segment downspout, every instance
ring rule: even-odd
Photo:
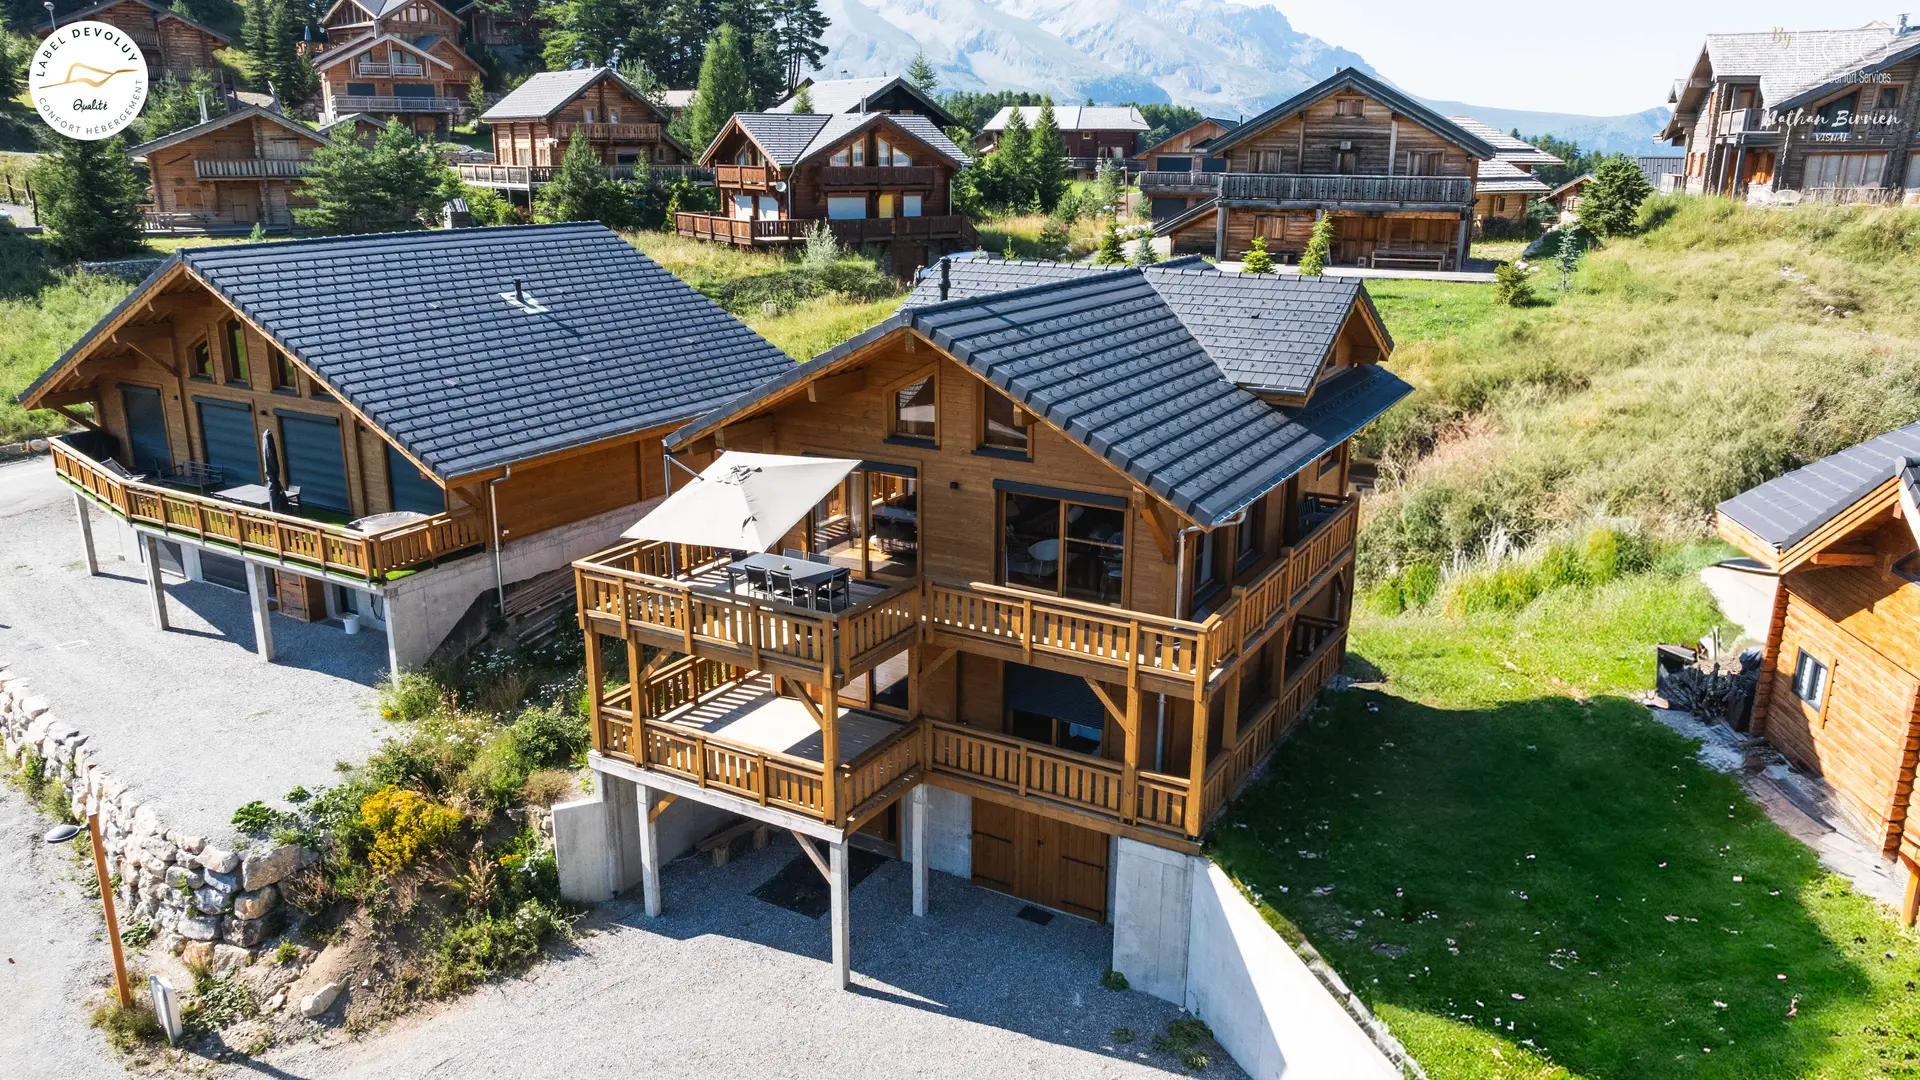
[[[505,601],[502,554],[503,536],[497,513],[497,485],[512,476],[512,463],[508,463],[504,475],[489,482],[488,487],[489,515],[494,535],[493,540],[494,562],[497,600],[500,606],[501,617],[505,619]]]

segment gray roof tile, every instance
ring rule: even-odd
[[[1717,505],[1718,513],[1732,520],[1779,551],[1791,548],[1909,465],[1920,462],[1920,422],[1890,432],[1824,458],[1751,489]]]
[[[1347,67],[1206,143],[1206,153],[1215,154],[1250,137],[1344,87],[1349,87],[1390,106],[1399,113],[1484,159],[1495,156],[1499,150],[1494,144],[1387,84],[1354,68]]]
[[[188,249],[175,256],[241,311],[277,338],[350,403],[444,479],[698,415],[713,405],[795,365],[778,349],[607,229],[593,223],[447,231],[443,230]],[[502,298],[518,280],[545,312],[525,312]]]
[[[733,117],[776,166],[787,168],[825,151],[866,126],[894,125],[960,166],[971,164],[971,158],[927,118],[916,115],[833,113],[794,114],[790,113],[737,113]]]
[[[937,123],[955,123],[954,118],[936,101],[901,77],[878,76],[846,79],[806,80],[815,113],[864,112],[869,101],[898,88],[918,99],[929,117]],[[779,113],[793,113],[795,99],[791,94],[767,111]]]
[[[1832,73],[1857,62],[1887,45],[1894,34],[1891,27],[1882,26],[1845,30],[1799,31],[1783,33],[1774,31],[1707,35],[1704,47],[1714,78],[1758,78],[1761,88],[1763,106],[1775,107],[1789,95],[1817,84]]]
[[[550,116],[603,76],[608,75],[619,78],[617,73],[606,67],[589,67],[569,70],[536,73],[502,98],[479,118],[483,122],[522,119],[537,119]],[[635,98],[642,96],[634,91]]]
[[[1480,162],[1474,191],[1481,194],[1532,193],[1545,194],[1550,186],[1500,156]]]

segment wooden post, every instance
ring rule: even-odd
[[[73,496],[76,514],[82,543],[84,560],[87,572],[92,577],[100,574],[86,496],[76,489]]]
[[[1755,737],[1763,737],[1771,698],[1773,677],[1777,667],[1789,594],[1782,575],[1775,578],[1775,594],[1760,667],[1758,672],[1749,726],[1749,734]]]
[[[1903,857],[1902,861],[1906,866],[1908,878],[1900,910],[1900,921],[1903,926],[1914,927],[1920,920],[1920,864]]]
[[[272,662],[275,656],[275,650],[270,619],[269,600],[265,566],[250,561],[245,563],[248,586],[249,603],[256,639],[256,651],[262,662]]]
[[[1205,815],[1204,800],[1204,787],[1207,764],[1206,750],[1209,721],[1207,698],[1203,690],[1194,699],[1190,748],[1189,791],[1185,809],[1187,835],[1197,838],[1201,833]]]
[[[1125,737],[1121,781],[1121,803],[1120,814],[1123,822],[1132,823],[1138,817],[1137,776],[1142,745],[1140,694],[1135,681],[1138,671],[1130,670],[1126,698]]]
[[[920,783],[911,790],[908,801],[909,821],[909,846],[912,856],[911,913],[917,917],[925,917],[927,910],[928,836],[929,790],[926,784]]]
[[[594,749],[604,754],[608,749],[603,733],[603,714],[602,709],[604,688],[599,636],[590,619],[582,618],[585,642],[585,680],[589,689],[588,706],[592,744]]]
[[[1225,692],[1222,746],[1223,752],[1231,753],[1238,743],[1238,729],[1239,709],[1245,665],[1239,665],[1227,677]]]
[[[160,539],[150,534],[143,534],[141,538],[142,548],[145,558],[152,613],[157,628],[164,631],[170,628],[166,604],[166,597],[160,564]]]
[[[830,844],[830,872],[829,876],[832,947],[832,978],[837,989],[846,990],[851,984],[850,974],[849,847],[847,841],[843,839]]]
[[[838,694],[833,680],[830,676],[824,685],[821,712],[822,746],[823,812],[825,820],[829,825],[838,825],[840,818],[839,789]]]
[[[921,660],[921,645],[913,644],[908,646],[908,699],[907,708],[909,721],[917,720],[920,716],[922,695],[920,683],[922,673]],[[870,689],[868,701],[872,702],[872,690]]]
[[[118,997],[123,1008],[131,1008],[133,1004],[117,917],[115,901],[97,814],[89,813],[87,823],[92,853],[103,904],[106,933],[109,940]]]
[[[642,682],[643,670],[640,660],[641,646],[637,639],[629,635],[626,642],[629,677],[629,695],[628,710],[631,720],[629,743],[629,754],[636,765],[646,766],[647,759],[642,702],[644,698]]]

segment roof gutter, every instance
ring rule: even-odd
[[[500,526],[497,511],[497,501],[496,490],[498,485],[512,476],[513,464],[509,462],[503,475],[488,482],[489,518],[493,533],[493,549],[497,599],[500,606],[500,614],[504,620],[505,614],[505,602],[502,547],[505,532]]]

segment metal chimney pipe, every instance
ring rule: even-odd
[[[517,277],[514,280],[515,302],[521,306],[525,307],[525,299],[523,289],[523,283],[521,278]]]
[[[949,257],[943,256],[940,261],[940,300],[944,302],[949,298],[951,279],[950,275],[951,263]]]

